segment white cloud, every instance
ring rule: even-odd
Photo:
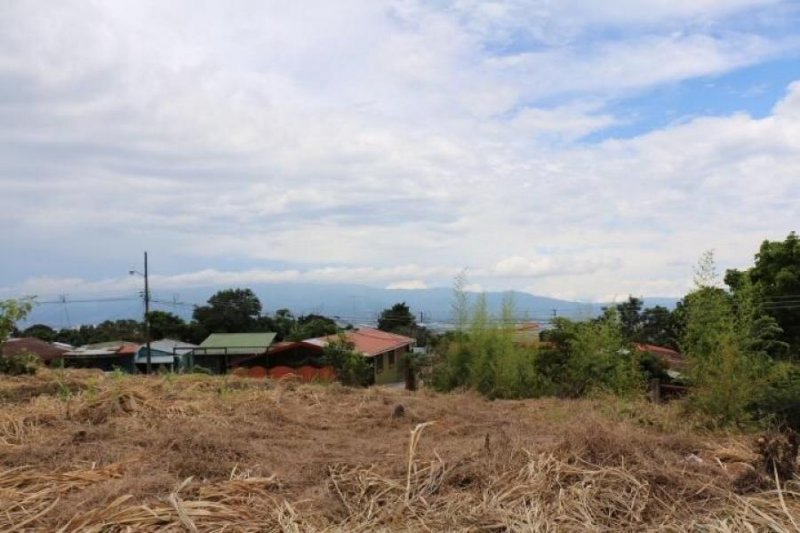
[[[443,10],[421,2],[321,2],[306,6],[251,3],[62,2],[44,9],[25,2],[6,2],[0,24],[0,207],[0,244],[11,259],[0,265],[3,282],[10,290],[46,294],[131,290],[133,280],[116,278],[120,263],[146,249],[174,275],[153,278],[164,286],[305,281],[446,285],[462,267],[470,267],[473,282],[486,289],[518,288],[590,298],[611,294],[681,294],[694,260],[704,248],[718,248],[723,265],[745,265],[762,238],[782,238],[798,221],[797,155],[800,151],[800,88],[795,84],[765,119],[742,113],[689,120],[628,139],[587,144],[583,137],[632,119],[613,114],[608,103],[649,88],[724,72],[788,53],[797,42],[764,30],[758,21],[788,4],[763,0],[570,2],[450,2]]]
[[[385,287],[388,289],[397,289],[410,290],[425,289],[429,287],[424,281],[420,280],[406,280],[404,281],[399,281],[391,283]]]
[[[531,258],[517,256],[506,258],[496,263],[493,273],[499,276],[512,278],[517,277],[542,277],[593,274],[599,271],[608,270],[619,266],[619,260],[604,258],[570,257],[564,256],[558,257],[553,255]]]

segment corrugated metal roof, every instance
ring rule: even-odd
[[[112,341],[102,342],[89,344],[82,346],[76,349],[87,349],[91,350],[98,349],[118,349],[123,346],[139,346],[139,344],[134,342],[127,341],[121,340],[114,340]]]
[[[174,364],[176,358],[172,355],[164,355],[162,351],[157,353],[151,353],[151,364]],[[142,350],[136,353],[135,360],[135,364],[146,364],[147,362],[146,350]]]
[[[173,352],[175,348],[194,348],[198,345],[172,339],[166,339],[166,338],[151,342],[151,349],[170,353],[174,353]],[[185,350],[181,350],[181,353],[185,353]]]
[[[365,327],[344,332],[346,339],[354,344],[354,349],[359,352],[368,357],[372,357],[380,354],[415,343],[415,339],[401,335],[382,331],[377,329]],[[320,346],[324,346],[338,338],[337,334],[328,336],[316,338],[303,341],[304,342]]]
[[[270,333],[222,333],[212,334],[203,341],[195,352],[197,354],[225,354],[240,355],[266,352],[276,336],[276,333],[268,332]]]
[[[86,357],[109,356],[116,356],[117,354],[116,349],[101,349],[78,349],[70,351],[64,353],[64,357]]]

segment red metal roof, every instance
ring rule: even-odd
[[[354,349],[366,356],[371,357],[415,343],[415,339],[401,335],[391,333],[372,328],[362,327],[361,328],[344,332],[346,339],[354,344]],[[330,335],[330,336],[307,340],[308,343],[324,346],[328,343],[337,339],[338,335]]]
[[[278,353],[297,348],[309,348],[319,350],[322,348],[317,344],[311,343],[303,341],[281,341],[270,346],[268,353],[273,354]]]
[[[0,345],[3,354],[9,356],[16,356],[25,353],[32,353],[38,356],[45,362],[49,362],[55,359],[62,357],[67,350],[53,345],[45,341],[32,337],[24,337],[22,338],[10,339]]]
[[[140,346],[133,344],[122,344],[116,353],[122,355],[131,355],[135,354],[138,350]]]
[[[670,348],[649,344],[637,343],[635,346],[639,351],[648,352],[660,358],[671,368],[679,368],[684,367],[686,363],[684,355]]]

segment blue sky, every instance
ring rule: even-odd
[[[126,274],[150,250],[157,289],[178,293],[182,287],[277,282],[343,282],[406,288],[447,285],[465,267],[476,289],[516,289],[556,297],[604,301],[629,295],[680,296],[691,287],[691,266],[705,249],[715,249],[721,266],[747,266],[762,239],[783,239],[800,218],[800,3],[788,0],[577,0],[268,2],[238,0],[223,4],[176,1],[61,2],[51,5],[11,0],[0,6],[0,285],[0,296],[113,294],[135,290],[138,282]]]

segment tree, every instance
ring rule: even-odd
[[[271,329],[277,334],[275,338],[279,341],[283,340],[289,337],[295,329],[297,324],[297,321],[292,312],[288,309],[278,309],[271,318]]]
[[[369,385],[373,382],[374,378],[372,363],[359,353],[354,350],[354,344],[348,340],[344,335],[340,335],[337,339],[327,344],[323,351],[323,357],[324,363],[333,366],[336,372],[338,378],[343,384],[351,386],[359,386],[364,387]]]
[[[288,340],[296,341],[335,334],[338,330],[336,323],[333,319],[317,314],[311,314],[300,317],[297,321],[296,326],[288,338]]]
[[[689,361],[689,376],[694,386],[691,395],[693,405],[722,423],[738,423],[746,417],[748,405],[762,388],[769,369],[769,360],[763,350],[764,343],[775,331],[765,330],[759,323],[760,315],[752,286],[745,281],[733,296],[721,288],[714,268],[713,253],[708,252],[701,257],[695,280],[697,288],[684,298],[685,325],[681,346]],[[759,337],[762,333],[768,337]]]
[[[33,306],[33,300],[29,298],[25,299],[16,299],[0,300],[0,343],[8,338],[16,328],[16,323],[26,318]]]
[[[783,331],[780,337],[781,341],[788,343],[792,357],[800,357],[800,239],[795,232],[791,232],[784,241],[763,241],[755,258],[754,266],[744,271],[728,270],[724,280],[734,293],[740,290],[747,279],[751,282],[765,312],[776,320],[777,324]]]
[[[643,326],[641,313],[643,306],[643,300],[629,295],[628,301],[615,305],[619,320],[621,332],[624,338],[630,340],[639,340],[641,332]]]
[[[671,311],[665,307],[661,306],[657,306],[644,309],[641,314],[641,328],[639,334],[635,340],[643,343],[666,347],[677,350],[680,333],[679,327],[675,317]]]
[[[391,308],[383,310],[378,320],[378,329],[389,332],[413,330],[417,326],[415,318],[411,312],[409,306],[404,302],[394,304]]]
[[[650,308],[643,308],[643,300],[630,296],[627,301],[614,306],[618,315],[622,336],[628,342],[645,343],[677,349],[679,333],[675,319],[669,309],[662,306],[657,306]]]
[[[156,310],[148,313],[150,328],[151,339],[161,339],[166,338],[184,340],[187,336],[188,332],[186,322],[180,317],[173,313]]]
[[[258,325],[261,317],[262,306],[257,296],[249,289],[226,289],[218,292],[209,298],[208,305],[196,307],[193,313],[193,318],[200,326],[199,330],[204,330],[210,333],[226,333],[251,332],[263,329]]]
[[[33,337],[48,342],[52,342],[56,340],[57,331],[51,327],[44,324],[35,324],[21,331],[21,336],[26,337]]]
[[[88,343],[95,343],[122,340],[136,342],[143,342],[145,337],[144,332],[144,327],[142,322],[134,319],[121,319],[116,321],[107,320],[94,327],[94,331],[90,335]]]
[[[33,304],[32,299],[11,299],[7,300],[0,300],[0,342],[4,341],[16,328],[16,323],[25,319],[32,308]],[[37,357],[31,354],[25,354],[14,356],[5,357],[0,350],[0,373],[15,375],[24,374],[34,374],[38,366],[39,362]]]
[[[409,307],[404,301],[393,305],[391,308],[383,310],[378,320],[378,329],[389,332],[407,336],[415,339],[418,346],[427,346],[431,336],[429,330],[423,326],[418,325],[414,316]]]

